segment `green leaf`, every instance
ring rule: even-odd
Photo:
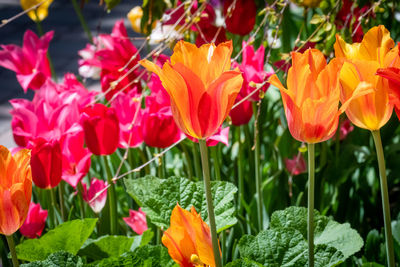
[[[247,259],[238,259],[225,265],[225,267],[262,267],[263,265],[254,261]]]
[[[112,236],[106,235],[94,240],[87,240],[83,247],[79,250],[78,254],[81,256],[85,256],[93,260],[99,260],[104,258],[113,257],[117,257],[121,255],[125,252],[132,251],[136,249],[137,247],[145,245],[149,243],[153,235],[150,229],[149,231],[144,232],[143,235],[131,237],[123,236]]]
[[[185,178],[175,177],[171,177],[167,179],[160,179],[153,176],[147,176],[139,179],[125,179],[125,184],[128,192],[142,208],[150,220],[156,225],[165,229],[169,227],[170,216],[173,209],[178,202],[181,207],[189,210],[192,205],[196,210],[206,222],[208,220],[207,207],[203,186],[203,182],[193,182]],[[237,220],[234,215],[235,209],[233,202],[234,195],[238,190],[232,183],[220,181],[212,181],[211,185],[217,229],[218,232],[228,228],[237,223]]]
[[[162,246],[155,246],[147,245],[139,248],[132,252],[125,252],[122,256],[118,257],[110,258],[103,259],[103,260],[90,265],[90,266],[103,267],[131,266],[140,267],[150,267],[148,266],[157,267],[163,267],[178,266],[170,257],[166,248]]]
[[[120,0],[105,0],[105,2],[107,6],[107,10],[111,10],[112,9],[120,3]]]
[[[63,251],[60,251],[55,253],[48,256],[46,260],[42,261],[37,261],[26,264],[19,265],[22,267],[79,267],[83,266],[82,260],[79,256],[75,256],[67,252]]]
[[[245,236],[241,238],[238,245],[241,258],[250,260],[268,266],[276,267],[281,266],[307,266],[308,262],[307,221],[307,209],[300,207],[290,207],[282,211],[277,211],[272,214],[271,218],[270,229],[261,232],[256,236]],[[315,266],[336,266],[361,249],[363,242],[361,238],[355,230],[351,229],[349,224],[340,224],[327,217],[321,215],[316,211],[314,211],[315,223],[315,237],[314,241],[315,245]]]
[[[83,220],[75,220],[66,222],[58,226],[54,229],[45,234],[40,239],[29,239],[16,246],[16,251],[19,260],[32,261],[44,260],[51,254],[58,251],[67,251],[75,256],[83,244],[92,233],[98,219],[85,219]]]
[[[314,242],[317,246],[318,244],[331,246],[342,252],[345,258],[347,258],[360,250],[363,245],[363,240],[355,230],[351,228],[348,223],[340,224],[325,216],[320,215],[315,209],[314,214],[314,237]],[[271,228],[281,227],[284,228],[291,228],[299,230],[302,234],[305,240],[307,237],[307,209],[302,207],[290,207],[282,211],[273,212],[271,219]]]

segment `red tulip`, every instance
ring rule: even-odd
[[[169,107],[165,107],[157,112],[152,113],[148,112],[143,116],[142,134],[144,141],[148,146],[160,148],[165,148],[170,146],[181,139],[182,133],[178,127],[175,122],[171,111]]]
[[[353,125],[350,121],[349,119],[346,119],[340,123],[339,129],[340,133],[339,138],[340,140],[344,140],[347,136],[348,134],[354,130],[354,126]]]
[[[106,188],[105,190],[103,189],[107,187],[107,182],[94,178],[92,178],[90,185],[90,187],[87,191],[87,187],[85,183],[82,183],[83,187],[83,200],[88,203],[88,204],[92,209],[95,213],[100,213],[101,211],[104,207],[106,203],[107,197],[107,192]],[[104,190],[99,196],[94,199],[94,198],[99,191]]]
[[[148,229],[146,218],[146,214],[143,212],[141,208],[140,207],[138,211],[133,210],[129,210],[129,217],[124,217],[123,219],[131,228],[131,229],[139,235],[140,235],[145,231]]]
[[[119,122],[114,108],[109,108],[102,104],[95,104],[84,109],[81,118],[81,124],[84,130],[85,140],[87,146],[92,153],[96,155],[109,155],[115,152],[118,146],[119,140]]]
[[[232,124],[236,126],[238,126],[246,124],[250,121],[253,115],[253,109],[252,104],[250,101],[246,100],[231,110],[229,116],[230,114]],[[235,104],[242,100],[244,98],[239,94],[235,102]]]
[[[32,202],[31,201],[29,208],[28,214],[26,219],[24,223],[19,230],[21,234],[28,238],[35,238],[40,237],[45,226],[45,223],[48,215],[48,211],[41,208],[40,204],[36,204]]]
[[[16,72],[17,79],[25,93],[28,89],[37,90],[51,77],[51,73],[47,56],[47,52],[49,43],[53,37],[54,32],[52,31],[47,33],[40,38],[31,31],[27,30],[24,35],[23,46],[21,47],[14,45],[1,45],[2,51],[0,51],[0,66]]]
[[[62,159],[61,148],[60,144],[58,140],[46,140],[42,138],[39,138],[29,144],[32,149],[31,154],[31,160],[32,178],[35,185],[39,187],[44,189],[48,189],[52,188],[56,186],[60,183],[61,179],[62,167]]]
[[[255,20],[257,12],[256,4],[254,0],[224,0],[224,8],[223,12],[225,19],[226,27],[228,31],[235,34],[242,35],[246,35],[250,33],[253,29],[255,24]]]

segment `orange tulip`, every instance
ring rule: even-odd
[[[153,72],[160,77],[162,84],[170,96],[172,112],[176,123],[181,130],[188,135],[198,139],[204,139],[214,134],[221,125],[229,113],[234,103],[235,99],[241,88],[243,80],[241,73],[237,70],[230,70],[231,63],[230,58],[232,51],[232,41],[222,43],[217,46],[213,44],[206,44],[198,48],[194,45],[180,40],[176,45],[170,61],[165,63],[162,68],[149,61],[145,60],[139,62],[148,70]]]
[[[21,227],[27,216],[31,199],[32,185],[32,180],[30,164],[30,153],[28,149],[23,149],[12,155],[8,149],[0,145],[0,233],[8,236],[11,235]]]
[[[172,259],[182,267],[205,266],[203,265],[214,267],[215,265],[210,231],[209,227],[202,219],[193,206],[191,208],[190,212],[181,208],[178,203],[173,210],[171,215],[170,226],[164,233],[162,238],[162,242],[168,249],[168,251]]]
[[[393,109],[393,105],[389,100],[389,88],[387,80],[375,74],[379,68],[383,68],[390,67],[398,63],[398,47],[394,48],[394,42],[390,37],[390,33],[383,25],[372,28],[366,33],[361,43],[347,44],[340,36],[336,36],[337,40],[334,46],[336,57],[343,61],[344,63],[339,75],[339,79],[341,86],[341,103],[349,100],[359,86],[368,86],[374,89],[370,93],[352,100],[346,110],[346,114],[353,124],[364,129],[377,130],[381,128],[390,119]]]
[[[287,90],[282,84],[276,75],[271,76],[269,82],[279,88],[281,93],[289,130],[293,137],[299,141],[309,143],[315,143],[322,142],[331,138],[336,132],[338,125],[339,116],[347,106],[343,105],[339,110],[339,104],[340,90],[337,76],[341,65],[339,61],[334,59],[327,65],[324,55],[318,49],[308,49],[303,54],[296,52],[292,52],[292,67],[289,69],[287,81]],[[360,96],[371,89],[366,87],[361,87],[357,91]]]

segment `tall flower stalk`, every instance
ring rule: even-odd
[[[308,257],[309,261],[309,267],[314,267],[314,196],[315,174],[315,144],[308,144],[308,209],[307,224],[308,226],[307,235],[309,251]]]
[[[383,211],[384,221],[385,237],[387,256],[387,262],[389,267],[394,267],[395,265],[393,241],[391,226],[390,206],[389,202],[388,187],[387,182],[385,162],[382,144],[381,140],[380,131],[376,130],[371,132],[374,140],[377,156],[380,178],[380,183]]]

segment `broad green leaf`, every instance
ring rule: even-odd
[[[331,246],[342,252],[345,258],[347,258],[360,250],[363,245],[363,240],[355,230],[351,228],[348,223],[340,224],[332,220],[325,216],[320,215],[318,211],[314,210],[314,219],[315,223],[314,234],[315,238],[314,241],[317,246],[318,244]],[[290,207],[282,211],[277,211],[272,214],[271,221],[271,228],[281,227],[284,228],[291,228],[299,230],[302,234],[305,240],[307,237],[307,209],[302,207]]]
[[[19,260],[32,261],[44,260],[51,254],[58,251],[65,251],[75,255],[93,231],[97,221],[97,219],[85,219],[83,220],[75,220],[66,222],[51,230],[38,239],[29,239],[16,246],[16,251]]]
[[[169,222],[172,210],[178,202],[181,207],[189,210],[191,206],[194,206],[197,212],[200,213],[203,220],[208,221],[207,206],[203,186],[203,182],[193,182],[185,178],[173,177],[166,179],[160,179],[153,176],[147,176],[139,179],[125,179],[125,184],[128,192],[142,208],[150,220],[156,225],[165,229],[169,227]],[[216,219],[217,231],[219,232],[236,224],[237,220],[234,215],[235,209],[233,202],[234,195],[238,189],[232,184],[228,182],[218,181],[213,181],[211,184],[214,208]]]
[[[104,267],[130,266],[141,267],[163,267],[178,266],[170,257],[166,248],[162,246],[145,245],[136,249],[135,251],[131,252],[127,252],[119,257],[106,258],[101,261],[92,264],[89,266]]]
[[[261,232],[256,236],[245,236],[240,239],[239,244],[239,250],[241,258],[251,260],[266,266],[306,266],[308,262],[307,223],[307,209],[300,207],[290,207],[282,211],[277,211],[272,214],[271,218],[270,229]],[[363,242],[361,238],[355,230],[351,229],[349,224],[340,224],[325,216],[320,215],[318,211],[314,211],[315,225],[314,235],[315,251],[315,266],[336,266],[361,249]]]
[[[83,246],[78,253],[81,256],[85,256],[93,260],[99,260],[104,258],[113,257],[117,257],[128,251],[132,251],[138,247],[145,245],[149,243],[153,235],[150,229],[149,231],[144,232],[143,235],[131,237],[123,236],[112,236],[106,235],[94,240],[87,240]]]
[[[286,229],[282,228],[276,228],[263,231],[256,236],[249,236],[249,235],[242,237],[239,243],[239,250],[242,258],[251,260],[264,265],[264,266],[277,267],[283,266],[287,267],[292,266],[306,266],[308,263],[308,244],[299,231],[290,228]],[[315,250],[315,266],[334,266],[342,262],[343,254],[332,247],[325,245],[316,245]]]
[[[75,256],[67,252],[63,251],[59,251],[48,256],[46,260],[40,261],[31,262],[27,264],[25,264],[19,265],[22,267],[79,267],[83,266],[82,260],[79,256]]]

